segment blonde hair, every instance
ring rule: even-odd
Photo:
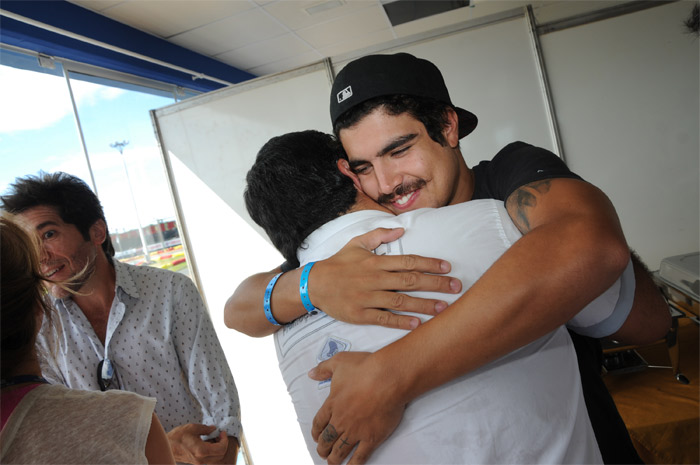
[[[1,282],[0,299],[0,315],[1,349],[0,377],[4,379],[11,375],[18,364],[25,360],[28,354],[34,350],[35,337],[40,323],[37,312],[41,312],[48,323],[52,322],[53,307],[44,283],[49,281],[42,276],[40,266],[40,250],[37,237],[26,232],[12,220],[8,214],[4,213],[0,217],[0,278]]]

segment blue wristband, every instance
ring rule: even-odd
[[[265,316],[270,323],[281,326],[281,324],[275,320],[274,316],[272,315],[270,303],[271,303],[271,297],[272,291],[278,279],[283,273],[279,273],[271,279],[267,286],[264,297],[264,312]]]
[[[303,268],[300,280],[300,288],[299,286],[301,300],[305,308],[309,313],[316,309],[310,301],[308,293],[308,279],[310,271],[315,262],[309,262]]]

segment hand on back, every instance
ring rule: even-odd
[[[403,233],[403,229],[390,229],[380,228],[353,239],[342,249],[333,256],[314,265],[309,276],[309,295],[314,305],[338,320],[355,324],[369,324],[402,329],[414,329],[421,321],[416,317],[396,314],[388,310],[435,315],[447,307],[446,302],[433,299],[423,299],[405,295],[400,291],[431,291],[449,293],[457,293],[462,289],[459,280],[441,275],[450,271],[450,264],[444,260],[413,255],[376,255],[372,251],[381,245],[398,239]]]

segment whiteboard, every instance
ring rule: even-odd
[[[242,411],[242,421],[251,461],[262,464],[283,463],[290,457],[295,457],[294,463],[311,463],[290,398],[278,369],[273,338],[255,339],[226,328],[223,322],[223,309],[226,301],[241,281],[253,273],[275,268],[283,262],[281,255],[266,241],[266,237],[248,216],[243,199],[245,176],[261,146],[271,137],[292,131],[314,129],[329,132],[328,101],[331,82],[327,62],[230,87],[156,110],[152,113],[166,164],[170,166],[170,180],[174,187],[188,246],[188,258],[196,267],[200,290],[203,294],[238,388]]]
[[[610,197],[618,212],[628,242],[640,255],[652,270],[658,269],[662,258],[699,250],[700,198],[699,96],[700,44],[697,37],[685,31],[683,25],[695,2],[680,1],[638,12],[544,35],[541,41],[567,162],[572,170],[600,188]]]

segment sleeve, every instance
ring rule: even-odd
[[[581,177],[570,171],[568,167],[557,155],[545,149],[521,142],[515,142],[504,147],[490,162],[482,162],[473,168],[480,180],[480,184],[474,198],[491,198],[505,201],[512,192],[524,185],[545,179],[560,178],[566,178],[581,179]]]
[[[590,303],[566,324],[567,328],[581,335],[597,338],[609,336],[613,334],[622,326],[630,312],[633,304],[636,284],[631,258],[620,278],[606,291]]]
[[[189,279],[182,277],[182,283],[175,282],[173,309],[175,314],[173,332],[180,365],[191,392],[201,407],[203,424],[215,424],[219,428],[208,437],[216,437],[220,431],[225,431],[227,435],[239,438],[241,425],[240,416],[240,405],[236,386],[224,353],[217,336],[209,314],[194,283]]]

